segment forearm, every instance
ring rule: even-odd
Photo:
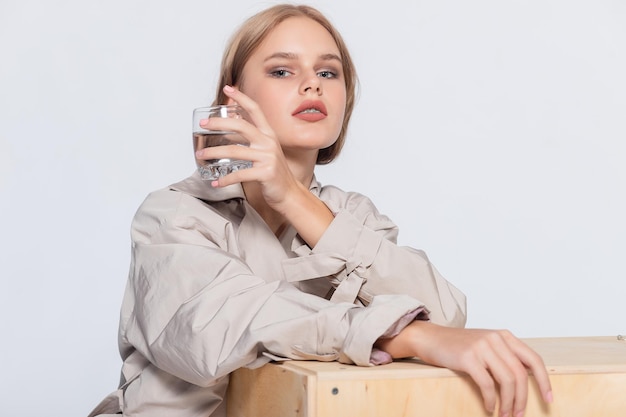
[[[419,342],[427,340],[428,336],[428,331],[432,329],[434,325],[427,321],[417,319],[400,331],[396,336],[388,338],[381,338],[375,343],[374,347],[388,353],[391,357],[395,359],[413,357],[419,357]]]
[[[441,276],[422,251],[397,246],[394,242],[386,238],[390,222],[383,219],[356,217],[360,214],[348,209],[339,209],[332,223],[311,252],[322,259],[316,270],[324,270],[330,274],[335,272],[322,268],[340,256],[351,267],[347,272],[363,279],[365,283],[358,291],[358,297],[365,304],[369,303],[374,296],[382,294],[406,294],[422,302],[429,310],[431,320],[435,323],[462,328],[465,322],[465,295]],[[337,287],[343,278],[340,274],[335,274],[338,279],[330,280]],[[328,261],[324,262],[324,255],[328,255]]]
[[[314,247],[334,219],[334,215],[326,205],[322,201],[303,186],[299,185],[299,192],[291,193],[281,205],[280,211],[288,222],[295,228],[300,236],[310,247]]]

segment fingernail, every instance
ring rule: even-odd
[[[225,92],[230,93],[234,92],[235,90],[232,86],[226,85],[225,85],[223,89]]]
[[[217,187],[219,186],[219,182],[217,180],[213,180],[211,183],[212,188],[213,187]]]
[[[553,401],[553,395],[552,391],[548,391],[545,395],[545,401],[548,403],[552,403]]]
[[[525,410],[522,410],[518,412],[515,415],[515,417],[523,417],[525,412]]]

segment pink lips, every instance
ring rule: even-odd
[[[292,117],[293,116],[306,121],[313,122],[318,121],[324,119],[327,115],[327,111],[325,106],[323,102],[311,100],[306,100],[292,113]]]

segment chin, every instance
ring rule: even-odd
[[[323,149],[332,145],[337,139],[338,135],[332,136],[325,134],[312,134],[307,132],[307,134],[293,132],[293,134],[284,137],[288,137],[288,140],[281,140],[279,136],[279,141],[282,147],[296,149],[316,150]]]

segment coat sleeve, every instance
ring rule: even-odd
[[[353,302],[359,300],[367,306],[375,296],[385,294],[402,294],[411,296],[425,305],[431,321],[445,326],[464,327],[466,320],[466,300],[464,294],[444,278],[431,263],[423,251],[397,245],[397,226],[385,216],[380,214],[369,198],[356,193],[341,193],[341,200],[335,195],[323,199],[335,215],[335,219],[315,247],[311,249],[303,244],[294,250],[301,256],[285,262],[285,269],[292,267],[310,270],[309,276],[328,276],[336,291],[330,299],[334,301]]]
[[[210,207],[202,206],[202,216],[198,215],[200,202],[182,193],[170,191],[151,195],[136,214],[132,229],[133,247],[130,273],[122,309],[120,341],[123,357],[136,350],[157,367],[179,378],[200,386],[208,386],[216,379],[240,367],[262,363],[265,353],[295,359],[337,360],[360,365],[371,365],[372,347],[376,340],[408,316],[412,318],[421,313],[422,304],[408,296],[377,297],[367,308],[348,303],[334,303],[319,297],[304,293],[285,281],[269,282],[253,274],[243,261],[225,249],[224,236],[230,232],[228,222],[202,220],[211,216]]]

